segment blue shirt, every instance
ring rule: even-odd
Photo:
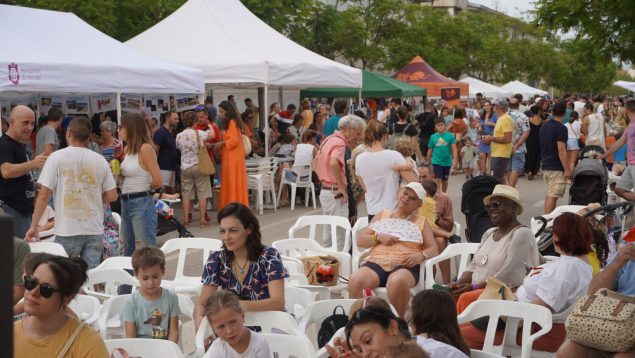
[[[635,296],[635,261],[628,261],[626,264],[618,274],[616,282],[615,290],[620,293],[626,295],[631,296]]]
[[[135,323],[138,338],[144,338],[167,339],[169,334],[169,319],[180,314],[178,303],[178,296],[172,291],[162,288],[161,296],[155,300],[149,300],[143,297],[139,291],[134,292],[125,301],[119,318],[124,322],[130,322]],[[178,327],[173,328],[178,329]]]
[[[153,138],[154,144],[158,146],[159,150],[157,156],[157,160],[160,170],[164,170],[175,171],[178,163],[179,156],[177,151],[175,139],[170,132],[162,125],[156,132]]]
[[[335,115],[329,118],[328,119],[325,124],[323,128],[323,137],[327,137],[334,133],[338,128],[339,121],[342,117],[342,114],[335,114]]]
[[[624,145],[614,152],[613,157],[614,161],[626,161],[626,158],[627,146],[625,143]]]

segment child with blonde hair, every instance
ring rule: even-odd
[[[245,327],[244,322],[245,315],[240,305],[240,301],[237,295],[230,291],[224,290],[218,290],[209,297],[206,306],[206,316],[211,327],[217,338],[213,342],[204,357],[207,358],[243,358],[247,357],[252,358],[271,358],[272,354],[269,346],[266,340],[256,332],[251,331]]]

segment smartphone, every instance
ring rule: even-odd
[[[432,288],[437,290],[441,290],[449,292],[452,292],[452,289],[448,286],[447,285],[433,284]]]

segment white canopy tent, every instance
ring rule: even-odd
[[[620,80],[613,83],[615,84],[613,85],[626,89],[631,92],[635,92],[635,82],[625,81]]]
[[[522,82],[516,80],[508,83],[500,87],[512,93],[512,95],[518,93],[522,94],[524,99],[527,99],[535,95],[544,96],[548,94],[548,92],[532,87]]]
[[[361,70],[338,63],[315,53],[295,43],[266,24],[253,14],[238,0],[189,0],[172,14],[154,26],[126,42],[131,47],[166,60],[203,69],[206,84],[240,87],[264,87],[264,104],[268,103],[268,86],[274,86],[299,89],[310,87],[338,87],[359,88],[361,99],[362,75]],[[269,135],[268,126],[265,126],[266,143]],[[168,52],[162,44],[170,44]]]
[[[228,85],[239,87],[280,86],[291,88],[322,87],[345,87],[362,88],[362,74],[361,70],[338,63],[321,56],[293,42],[266,24],[253,14],[238,0],[189,0],[172,14],[154,26],[125,43],[130,46],[145,53],[173,62],[200,68],[204,71],[205,83]],[[169,44],[169,50],[166,50],[165,44]]]
[[[199,69],[168,62],[137,51],[102,33],[71,13],[43,10],[16,6],[0,5],[0,30],[4,51],[0,51],[0,93],[46,92],[51,93],[117,93],[119,98],[120,93],[202,93],[204,89],[203,72]]]
[[[509,91],[507,90],[488,83],[473,77],[468,76],[458,81],[470,84],[469,85],[469,97],[476,97],[476,93],[482,93],[484,97],[496,98],[501,97],[514,95]]]

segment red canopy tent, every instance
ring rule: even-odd
[[[452,80],[439,73],[422,59],[420,56],[416,56],[404,67],[395,74],[393,78],[419,87],[426,88],[428,97],[444,97],[450,100],[457,100],[462,96],[467,97],[469,93],[469,84]]]

